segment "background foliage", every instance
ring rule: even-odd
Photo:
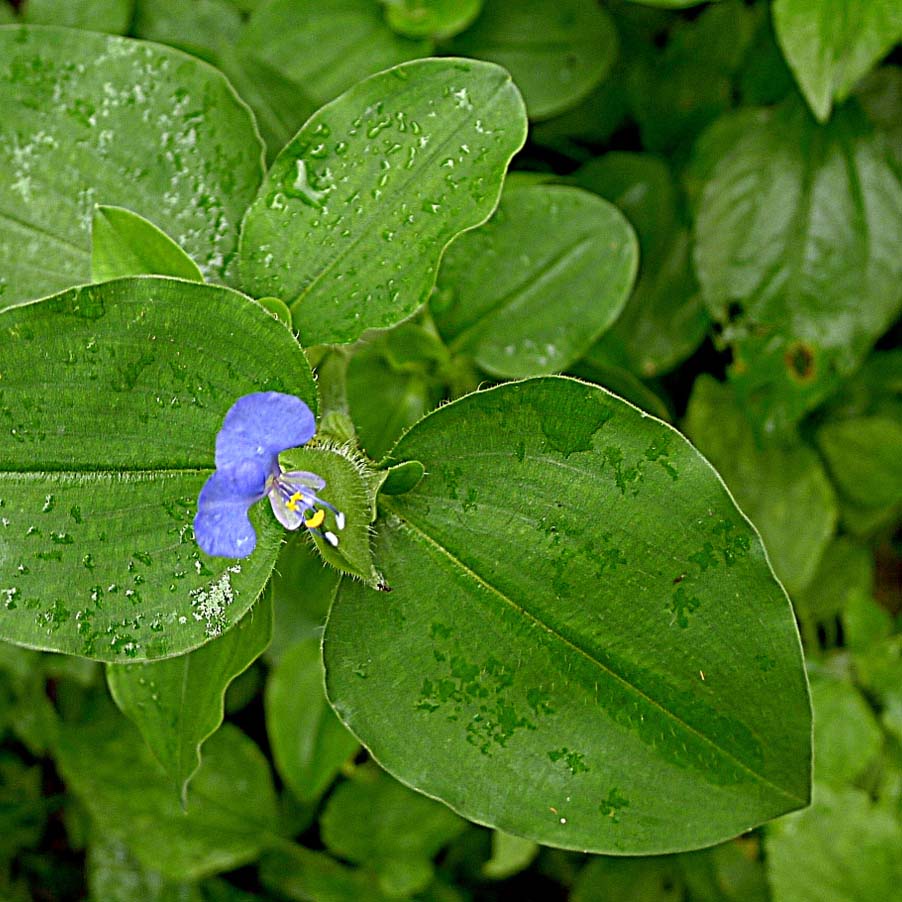
[[[15,900],[477,899],[863,900],[899,898],[902,872],[902,599],[899,554],[902,365],[897,320],[902,300],[902,90],[898,54],[902,15],[895,0],[604,0],[172,0],[3,0],[0,23],[72,27],[0,32],[0,343],[0,470],[27,487],[22,509],[0,506],[0,611],[4,638],[112,663],[0,644],[0,897]],[[293,536],[285,545],[260,511],[261,549],[240,572],[201,556],[182,529],[212,463],[211,413],[245,392],[273,387],[318,403],[309,363],[284,323],[299,334],[320,379],[323,446],[301,450],[298,465],[329,475],[356,527],[337,554]],[[703,851],[636,857],[709,844],[806,802],[809,706],[785,599],[732,495],[790,597],[803,641],[814,718],[812,805]],[[85,487],[144,544],[125,553],[87,515]],[[564,373],[606,388],[685,433],[727,484],[673,431],[590,386],[547,376]],[[621,722],[590,721],[582,701],[602,692]],[[59,441],[77,408],[82,422],[117,422],[116,433],[76,432]],[[595,585],[623,600],[612,625],[592,602]],[[81,481],[47,490],[40,480],[65,463]],[[632,826],[631,813],[652,806],[662,827]],[[337,214],[332,199],[343,185],[365,189]],[[29,605],[29,580],[39,580],[53,603]],[[129,35],[176,49],[111,42],[100,33]],[[533,379],[457,400],[481,386],[522,376]],[[379,101],[401,97],[408,117],[390,118]],[[354,437],[369,462],[333,452]],[[36,368],[31,335],[53,335]],[[579,833],[584,801],[602,823]],[[167,600],[176,587],[195,602],[177,611]],[[663,710],[629,692],[653,685]],[[585,790],[566,812],[552,794]],[[561,642],[568,633],[588,642],[588,656]],[[147,272],[196,282],[120,279]],[[269,317],[232,289],[263,296]],[[380,489],[373,558],[367,532]],[[497,544],[510,546],[508,567],[493,563]],[[345,723],[402,782],[381,769]],[[640,597],[664,590],[668,607]],[[523,664],[506,670],[499,647]],[[68,602],[95,593],[103,606]],[[7,539],[27,517],[27,538]]]

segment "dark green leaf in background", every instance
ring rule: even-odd
[[[342,718],[390,772],[476,821],[556,846],[623,853],[659,852],[710,844],[806,803],[808,794],[809,705],[798,640],[789,604],[766,562],[762,546],[709,465],[676,432],[599,389],[570,379],[545,377],[470,395],[429,415],[397,444],[391,460],[421,460],[427,474],[410,493],[383,498],[375,545],[390,593],[378,593],[343,580],[330,614],[324,641],[328,695]],[[513,778],[517,792],[498,792]]]
[[[902,7],[897,0],[773,0],[773,15],[776,33],[781,47],[809,105],[817,118],[822,122],[828,120],[834,100],[840,103],[847,98],[856,84],[902,37]]]
[[[378,884],[377,876],[374,872],[346,866],[325,853],[310,850],[301,846],[283,848],[266,854],[261,863],[260,874],[262,883],[283,897],[301,902],[357,902],[362,899],[368,902],[385,902],[391,898],[383,893]]]
[[[503,879],[520,872],[529,866],[539,852],[540,847],[533,841],[496,830],[492,834],[492,858],[483,865],[483,874],[493,879]]]
[[[39,25],[58,26],[117,34],[122,34],[128,30],[134,7],[134,0],[50,0],[25,0],[21,7],[21,21],[26,24]]]
[[[815,713],[814,728],[815,778],[817,782],[841,788],[863,774],[873,762],[882,745],[882,735],[877,719],[865,699],[852,683],[845,680],[824,677],[811,680],[812,702]]]
[[[413,323],[404,323],[396,328],[364,339],[349,363],[347,373],[347,396],[351,414],[362,446],[373,460],[381,460],[401,434],[437,405],[443,395],[443,386],[435,370],[448,360],[448,352],[437,335]]]
[[[187,808],[188,785],[201,763],[201,745],[222,723],[225,692],[232,680],[247,669],[264,651],[272,635],[272,601],[265,593],[238,624],[216,640],[187,654],[157,662],[107,666],[107,678],[111,694],[122,712],[136,725],[156,758],[170,777],[175,792]]]
[[[271,840],[277,828],[276,799],[267,762],[255,744],[236,727],[226,724],[206,742],[203,763],[194,778],[188,810],[183,810],[170,778],[153,758],[138,732],[120,715],[110,712],[87,723],[69,726],[60,743],[58,764],[70,790],[89,811],[95,828],[103,835],[124,843],[144,868],[175,881],[188,881],[254,861]]]
[[[181,654],[221,634],[247,611],[259,595],[273,567],[283,531],[264,504],[251,510],[260,540],[253,556],[238,562],[202,555],[193,538],[192,525],[198,493],[213,469],[215,438],[226,412],[240,396],[267,388],[299,395],[315,410],[316,390],[306,358],[288,329],[250,300],[228,289],[165,278],[141,277],[74,289],[44,300],[5,310],[0,317],[0,558],[7,562],[0,579],[0,637],[27,645],[111,661],[151,659]]]
[[[873,588],[874,574],[873,554],[871,549],[843,536],[832,540],[825,550],[815,573],[803,591],[794,593],[793,602],[800,619],[812,624],[841,615],[856,597],[870,597]]]
[[[272,642],[266,653],[267,662],[275,666],[296,643],[309,638],[320,638],[328,609],[334,595],[339,576],[337,569],[324,563],[321,556],[306,535],[295,534],[288,537],[280,552],[269,586],[273,599],[275,625]]]
[[[164,47],[86,32],[35,27],[0,30],[0,168],[7,174],[0,182],[0,257],[5,261],[0,280],[0,306],[44,295],[90,279],[90,228],[95,203],[120,205],[149,218],[195,260],[208,280],[226,281],[236,251],[240,219],[256,191],[262,175],[260,142],[250,112],[220,73],[194,59]]]
[[[692,353],[704,338],[709,322],[690,261],[690,236],[678,219],[675,188],[669,168],[661,158],[648,154],[614,152],[598,157],[577,170],[573,178],[578,184],[606,198],[622,210],[637,231],[641,252],[638,283],[621,315],[589,353],[592,363],[622,366],[645,378],[668,371]]]
[[[794,814],[770,826],[767,839],[768,871],[774,902],[856,902],[897,899],[902,878],[902,859],[897,852],[902,846],[902,827],[898,818],[874,804],[862,790],[848,788],[835,791],[818,784],[813,804],[808,810]]]
[[[864,507],[895,507],[902,503],[902,420],[873,416],[829,421],[820,428],[817,435],[818,445],[826,461],[831,474],[841,492],[853,502]]]
[[[557,0],[553,4],[541,0],[489,0],[474,25],[457,37],[451,45],[454,52],[495,62],[510,71],[517,86],[523,93],[531,119],[543,119],[572,107],[604,79],[614,63],[617,53],[617,32],[607,14],[592,0]]]
[[[431,307],[436,324],[452,351],[470,354],[481,368],[495,375],[511,377],[558,372],[576,361],[620,313],[631,289],[638,264],[638,244],[629,224],[617,208],[585,191],[565,186],[535,185],[506,191],[493,218],[484,226],[460,237],[449,247],[441,267]]]
[[[313,116],[277,158],[245,220],[241,240],[241,274],[244,288],[255,294],[281,296],[292,310],[294,325],[306,344],[352,341],[368,328],[389,326],[407,317],[428,298],[443,250],[456,235],[485,221],[496,205],[507,163],[524,142],[526,123],[521,98],[504,69],[474,60],[435,59],[412,62],[363,81]]]
[[[329,850],[349,861],[372,868],[378,873],[381,887],[388,895],[407,894],[423,890],[432,878],[431,858],[465,828],[464,821],[443,805],[410,790],[377,768],[371,766],[357,769],[352,779],[341,784],[330,796],[320,821],[323,840]]]
[[[834,492],[815,451],[797,439],[759,440],[737,401],[736,393],[727,385],[718,384],[711,376],[703,375],[696,380],[688,407],[685,426],[687,434],[716,467],[741,507],[760,531],[776,574],[793,596],[811,581],[836,526],[837,506]]]
[[[659,35],[651,45],[646,41],[632,47],[625,75],[625,85],[632,113],[639,125],[642,143],[647,150],[682,157],[691,143],[703,128],[731,107],[734,75],[744,59],[754,34],[758,15],[740,0],[728,0],[722,3],[705,7],[692,21],[673,19],[664,48],[658,51]]]
[[[124,842],[105,836],[95,836],[89,844],[86,865],[91,902],[168,902],[204,902],[198,886],[192,883],[170,881],[161,876],[156,870],[145,870],[136,860]]]
[[[255,11],[241,34],[239,49],[276,70],[298,85],[317,104],[327,103],[362,79],[403,62],[428,55],[432,48],[430,42],[409,40],[393,32],[385,20],[381,2],[374,0],[270,0]]]
[[[126,208],[98,205],[94,211],[91,236],[91,281],[98,282],[135,275],[162,275],[203,282],[203,277],[197,266],[172,239],[147,220]]]
[[[818,126],[798,99],[793,99],[763,116],[761,126],[751,131],[721,133],[723,154],[711,169],[701,200],[696,224],[695,266],[711,315],[721,322],[735,358],[731,373],[742,403],[766,433],[786,428],[818,403],[860,364],[867,350],[897,315],[902,299],[902,256],[898,252],[898,236],[902,230],[902,185],[894,171],[884,142],[853,105],[838,112],[827,126]]]
[[[338,719],[329,705],[323,689],[323,671],[319,635],[299,641],[284,653],[268,678],[265,695],[267,730],[274,758],[280,775],[299,800],[316,800],[330,784],[343,764],[356,753],[359,744]]]
[[[193,0],[189,4],[179,0],[137,0],[137,7],[132,29],[134,35],[146,40],[169,44],[215,64],[218,60],[220,48],[231,45],[238,39],[243,19],[233,5],[225,0]]]

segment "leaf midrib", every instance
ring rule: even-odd
[[[399,510],[387,498],[381,497],[380,504],[403,521],[423,543],[435,549],[469,577],[524,617],[543,629],[556,640],[601,670],[609,679],[613,679],[651,707],[655,708],[685,731],[715,750],[719,755],[733,763],[737,768],[753,777],[755,781],[768,787],[781,796],[801,805],[807,804],[807,800],[779,786],[766,777],[751,768],[747,764],[687,723],[639,687],[579,646],[493,585],[459,559],[452,551],[433,538],[420,526],[412,520],[408,512]]]
[[[601,240],[599,234],[589,233],[580,236],[543,261],[539,267],[532,271],[527,271],[513,287],[494,301],[482,311],[477,319],[464,326],[451,342],[449,348],[452,352],[461,350],[465,346],[484,329],[491,325],[491,320],[499,316],[521,296],[536,292],[548,281],[560,274],[573,258],[577,257],[584,249]]]

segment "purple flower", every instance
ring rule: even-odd
[[[344,528],[344,515],[315,494],[325,487],[325,481],[316,474],[302,471],[283,472],[278,461],[279,452],[306,444],[315,435],[315,419],[307,405],[296,397],[276,392],[263,392],[242,396],[228,411],[216,440],[215,458],[216,468],[200,492],[194,530],[198,545],[207,555],[237,558],[249,556],[256,546],[256,534],[248,516],[249,507],[267,495],[276,518],[288,529],[295,530],[302,525],[334,546],[338,544],[337,535],[323,528],[326,509],[332,510],[338,530]]]

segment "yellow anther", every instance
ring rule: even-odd
[[[316,511],[312,517],[304,521],[305,526],[311,529],[318,528],[324,522],[325,516],[325,511],[321,509]]]
[[[293,511],[297,511],[298,507],[298,503],[302,498],[302,494],[299,492],[295,492],[289,499],[286,504],[287,509]]]

